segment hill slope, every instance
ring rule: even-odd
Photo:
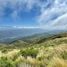
[[[0,49],[0,67],[7,67],[5,66],[10,67],[17,67],[15,66],[19,67],[23,67],[21,66],[26,67],[32,67],[30,66],[35,67],[67,67],[67,33],[61,33],[63,34],[52,35],[47,37],[41,36],[34,37],[30,37],[29,41],[27,44],[27,40],[23,39],[25,40],[18,40],[14,41],[7,45],[8,44],[4,44],[0,45],[1,46]]]

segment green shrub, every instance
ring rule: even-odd
[[[12,60],[5,57],[1,57],[0,60],[0,67],[15,67],[15,65]]]
[[[38,50],[36,49],[31,48],[29,49],[19,51],[21,52],[22,56],[26,57],[29,56],[36,58],[37,54],[38,54]]]

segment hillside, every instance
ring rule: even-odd
[[[32,28],[8,28],[10,27],[6,28],[6,27],[3,29],[4,28],[0,29],[0,42],[3,43],[9,43],[15,40],[17,40],[27,36],[29,36],[39,33],[46,32],[42,29],[38,28],[32,29],[34,28],[30,29]]]
[[[49,37],[44,37],[44,33],[43,35],[39,35],[35,36],[27,37],[27,40],[26,38],[24,39],[14,41],[8,44],[1,44],[0,47],[0,67],[67,67],[67,33],[62,33],[60,34],[61,33],[54,35],[47,36]]]

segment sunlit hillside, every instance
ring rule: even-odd
[[[16,41],[14,41],[11,43],[7,45],[8,44],[0,44],[0,67],[67,67],[67,34],[66,33],[62,33],[60,36],[60,34],[51,36],[46,38],[44,37],[40,37],[39,39],[39,37],[32,41],[35,41],[33,42],[32,43],[30,39],[30,42],[27,43],[27,40],[25,41],[20,40]],[[33,39],[32,37],[31,39]]]

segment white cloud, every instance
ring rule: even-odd
[[[53,2],[52,0],[52,4],[49,4],[51,5],[46,8],[48,9],[43,8],[41,9],[41,13],[38,17],[38,21],[40,25],[40,26],[45,28],[46,27],[47,28],[61,28],[61,27],[65,28],[66,23],[67,25],[66,19],[67,21],[66,17],[67,18],[65,15],[67,14],[67,0],[54,0]],[[58,24],[56,26],[56,27],[54,26],[56,25],[53,26],[52,24]],[[45,5],[45,4],[44,3],[44,5]],[[43,9],[43,10],[42,11],[42,9]],[[64,18],[64,16],[65,16],[65,17]],[[60,18],[60,19],[59,20],[59,18]],[[62,25],[62,23],[63,23],[63,24]],[[63,25],[64,25],[64,26],[63,27]],[[48,1],[49,1],[49,0],[48,0]],[[49,3],[50,3],[50,2],[49,2]]]
[[[50,24],[53,26],[67,26],[67,13],[59,17]]]
[[[41,2],[41,0],[0,0],[0,19],[5,13],[4,12],[4,8],[7,6],[11,6],[9,7],[13,10],[11,14],[9,15],[14,19],[18,17],[18,12],[20,12],[20,11],[25,9],[27,11],[31,11],[29,10],[33,9],[34,6],[36,6],[40,7],[40,13],[42,13],[38,16],[37,16],[36,20],[40,26],[40,27],[49,28],[61,28],[61,27],[65,29],[67,24],[66,20],[67,16],[67,0],[44,0],[44,2]]]
[[[18,11],[24,10],[25,8],[26,11],[30,11],[33,7],[34,5],[38,5],[39,4],[39,0],[0,0],[0,17],[1,17],[5,14],[4,9],[7,7],[9,7],[14,10],[13,11],[11,14],[12,17],[14,17],[18,16]]]

